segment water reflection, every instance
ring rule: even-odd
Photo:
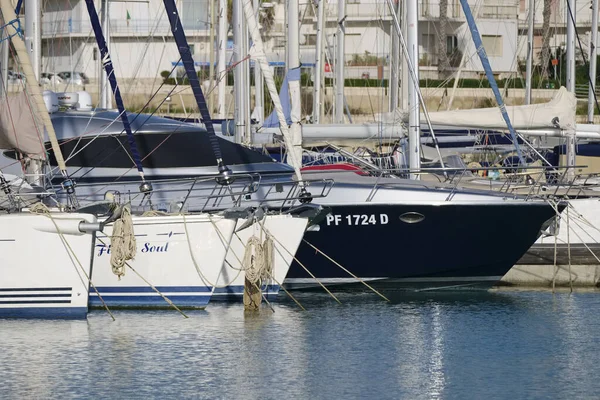
[[[338,305],[326,296],[315,293],[299,295],[299,299],[309,311],[302,312],[290,301],[279,302],[273,314],[266,309],[259,314],[245,314],[240,306],[215,304],[203,312],[191,312],[186,320],[175,312],[116,312],[117,322],[111,322],[102,311],[92,313],[87,321],[0,321],[0,355],[0,394],[10,398],[91,397],[241,398],[278,397],[301,398],[401,398],[422,399],[509,397],[530,397],[555,398],[596,397],[599,389],[600,360],[596,348],[600,335],[599,298],[596,294],[504,293],[476,293],[418,294],[385,293],[394,298],[391,305],[370,294],[339,294],[343,304]]]

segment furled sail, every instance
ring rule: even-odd
[[[576,128],[576,97],[562,86],[552,100],[546,103],[515,106],[506,106],[506,112],[510,118],[513,126],[516,130],[541,129],[559,128],[564,130]],[[432,123],[438,125],[488,129],[506,129],[506,124],[499,107],[471,109],[437,112],[433,112],[429,114]],[[383,122],[397,123],[408,121],[408,113],[400,109],[394,112],[380,115]]]
[[[66,176],[66,168],[65,164],[55,132],[44,102],[41,88],[38,83],[34,74],[30,59],[22,36],[22,32],[16,32],[16,34],[9,32],[20,65],[25,75],[27,82],[27,91],[30,92],[32,100],[25,109],[31,114],[39,116],[45,127],[48,135],[60,170]],[[13,21],[18,20],[14,7],[11,0],[0,0],[0,6],[5,21]],[[8,25],[6,28],[15,29],[14,25]],[[21,133],[19,126],[19,136]]]
[[[45,159],[45,152],[41,136],[44,130],[42,123],[32,115],[29,100],[25,91],[18,94],[6,97],[0,101],[0,148],[5,149],[13,149],[25,154],[31,158]]]

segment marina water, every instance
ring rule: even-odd
[[[600,391],[600,299],[597,292],[566,293],[503,291],[463,291],[459,292],[386,292],[393,302],[387,303],[370,293],[341,293],[342,306],[321,293],[303,293],[298,298],[308,311],[302,311],[291,301],[281,300],[272,314],[265,309],[259,314],[245,314],[241,305],[211,304],[206,311],[191,311],[187,320],[174,311],[133,312],[116,310],[113,323],[104,311],[91,312],[87,321],[50,321],[0,320],[0,398],[396,398],[419,399],[512,398],[598,398]]]

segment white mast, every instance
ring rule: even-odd
[[[0,83],[2,86],[0,89],[0,98],[4,98],[8,89],[8,72],[9,50],[9,43],[8,36],[5,29],[5,31],[2,35],[2,42],[0,42]],[[3,26],[5,20],[3,17],[1,21]]]
[[[274,79],[273,72],[269,66],[264,50],[264,48],[257,21],[252,8],[251,0],[244,0],[243,5],[244,12],[248,26],[248,29],[253,45],[250,50],[250,54],[255,61],[255,68],[260,68],[263,74],[273,102],[275,111],[278,118],[281,132],[287,149],[293,149],[294,145],[292,144],[290,132],[288,127]],[[297,159],[294,151],[288,152],[288,159],[290,163],[294,168],[297,179],[302,180],[300,169],[301,167],[301,159]]]
[[[399,46],[400,46],[398,33],[390,25],[391,45],[391,51],[389,84],[389,111],[392,112],[398,108],[399,78],[399,69],[400,51]],[[399,0],[395,11],[396,15],[400,16],[401,3]]]
[[[407,46],[409,55],[409,59],[414,68],[414,80],[411,82],[406,82],[408,85],[408,97],[409,119],[408,133],[409,149],[409,166],[411,171],[415,171],[420,169],[421,162],[420,143],[420,107],[418,95],[419,73],[418,25],[418,0],[407,0],[405,4],[407,8]],[[411,179],[420,179],[420,175],[411,173]]]
[[[401,109],[406,110],[408,109],[408,88],[410,83],[409,72],[408,64],[407,59],[404,54],[401,54],[400,62],[401,66],[401,78],[400,101]],[[406,3],[399,1],[400,11],[401,11],[402,19],[399,12],[398,18],[401,22],[401,28],[403,37],[407,38],[407,8]]]
[[[210,32],[209,37],[209,90],[208,107],[211,114],[214,113],[214,95],[213,91],[214,85],[214,75],[215,53],[215,0],[209,0],[210,27],[209,28]]]
[[[232,19],[234,42],[233,52],[236,65],[234,69],[234,85],[235,103],[234,110],[235,132],[235,139],[236,143],[242,143],[247,141],[247,128],[249,128],[249,120],[248,105],[246,101],[249,84],[247,77],[247,69],[243,68],[248,64],[243,60],[247,54],[246,25],[244,22],[241,0],[233,0],[233,14]]]
[[[39,0],[25,0],[24,2],[26,14],[25,17],[25,44],[30,56],[33,70],[37,80],[39,81],[41,68],[41,19],[41,8]]]
[[[525,100],[525,104],[531,104],[532,86],[532,80],[533,46],[534,27],[535,9],[535,0],[529,0],[528,28],[527,45],[526,75],[526,83]]]
[[[323,79],[323,72],[324,68],[323,57],[323,47],[324,25],[326,0],[315,0],[317,7],[317,22],[316,45],[315,69],[313,87],[314,87],[313,102],[313,123],[317,124],[320,123],[321,109],[322,103],[321,94]]]
[[[566,44],[567,56],[566,87],[569,92],[575,93],[575,27],[576,19],[575,0],[567,0],[567,10],[566,14],[567,18],[567,39]],[[567,134],[566,153],[566,162],[567,166],[574,166],[576,163],[576,156],[575,133],[574,131]],[[568,169],[568,176],[573,177],[575,172],[574,169]]]
[[[219,79],[218,86],[218,101],[217,118],[225,119],[225,93],[227,82],[226,63],[227,37],[227,0],[219,0],[219,17],[218,38],[219,42],[218,57],[218,75]]]
[[[262,124],[265,118],[264,115],[264,108],[263,87],[264,83],[262,74],[259,67],[256,62],[254,65],[255,93],[255,106],[253,114]],[[260,4],[259,0],[254,0],[253,8],[254,7],[256,19],[258,20],[259,14]]]
[[[103,64],[103,60],[99,56],[99,76],[100,74],[99,86],[100,108],[108,109],[112,109],[112,93]],[[109,0],[101,0],[101,20],[102,30],[104,33],[107,48],[110,48],[110,29],[109,22],[110,18],[109,9]],[[70,79],[74,80],[73,71]]]
[[[594,123],[594,112],[596,105],[596,101],[594,93],[596,86],[596,75],[597,53],[598,22],[598,0],[592,0],[592,24],[590,34],[590,65],[589,74],[591,81],[589,82],[588,105],[588,123]]]
[[[345,56],[345,29],[346,7],[346,0],[338,0],[338,26],[336,36],[337,34],[337,54],[335,67],[336,75],[336,89],[335,112],[334,123],[344,123],[344,102]]]
[[[288,82],[291,105],[290,115],[291,119],[290,134],[291,148],[288,148],[288,153],[290,153],[292,160],[297,160],[296,162],[301,163],[302,157],[302,129],[300,124],[301,116],[301,104],[300,81],[289,77]],[[300,69],[299,23],[299,9],[298,0],[288,0],[288,35],[287,68],[288,72],[294,69]]]

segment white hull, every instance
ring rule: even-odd
[[[308,219],[295,217],[285,214],[280,215],[266,215],[263,220],[235,233],[231,241],[231,246],[226,259],[218,285],[214,292],[213,300],[239,299],[243,296],[245,277],[241,263],[243,259],[248,239],[254,235],[260,238],[263,243],[268,233],[274,238],[274,252],[273,279],[263,284],[263,294],[269,299],[273,299],[278,295],[280,288],[286,277],[294,256],[301,242],[308,223]],[[242,226],[246,220],[239,219],[238,227]]]
[[[88,279],[91,267],[91,254],[93,243],[93,234],[81,233],[78,228],[80,222],[95,222],[95,217],[88,214],[64,213],[52,213],[51,219],[45,215],[25,213],[0,215],[0,317],[77,318],[85,318],[88,308]],[[52,219],[57,224],[62,236],[57,231]]]
[[[576,199],[568,201],[573,208],[566,209],[562,212],[561,217],[560,226],[556,240],[558,245],[567,244],[581,244],[586,243],[590,245],[600,243],[600,199],[597,198],[593,199]],[[554,236],[540,237],[535,244],[549,244],[554,245],[555,240]],[[569,218],[567,223],[567,213]]]
[[[112,271],[110,260],[109,237],[112,232],[112,224],[106,227],[103,233],[99,233],[94,254],[94,266],[92,280],[103,299],[109,307],[139,308],[166,308],[170,305],[148,284],[152,285],[179,307],[192,308],[205,308],[212,295],[214,285],[220,276],[227,249],[237,220],[207,214],[185,215],[147,217],[133,217],[134,228],[137,244],[137,256],[128,263],[138,274],[126,266],[124,276],[119,279]],[[102,305],[95,291],[90,289],[90,306],[98,307]]]

